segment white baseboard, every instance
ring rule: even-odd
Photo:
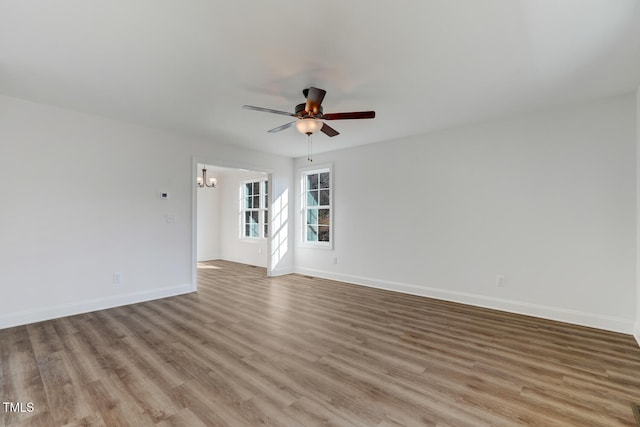
[[[285,275],[294,273],[293,267],[278,267],[267,272],[269,277],[273,277]],[[263,265],[257,265],[248,263],[244,260],[228,257],[225,258],[218,258],[210,261],[220,260],[238,263],[240,264],[251,265],[262,268],[268,268]],[[202,261],[197,261],[200,262]]]
[[[555,307],[539,305],[467,293],[391,281],[381,280],[365,277],[329,272],[320,270],[301,268],[296,268],[295,273],[329,279],[359,285],[454,302],[519,314],[531,316],[589,327],[628,334],[634,334],[634,322],[627,319],[600,315]],[[640,335],[638,326],[635,326],[635,336],[640,345]]]
[[[262,268],[267,268],[266,261],[253,262],[254,260],[243,259],[238,257],[232,257],[224,256],[217,259],[224,261],[234,262],[235,263],[249,265]]]
[[[14,313],[0,315],[0,329],[23,325],[68,316],[121,306],[189,293],[194,291],[192,284],[185,284],[172,287],[115,296],[76,303]]]
[[[283,267],[285,268],[280,267],[282,268],[277,268],[273,269],[269,272],[269,276],[272,277],[281,276],[294,273],[294,269],[291,267]]]
[[[197,258],[197,262],[203,262],[214,261],[220,259],[220,257],[218,256],[200,256]]]
[[[636,323],[635,325],[634,336],[639,346],[640,346],[640,323]]]

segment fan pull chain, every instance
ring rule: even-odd
[[[308,157],[308,159],[307,157],[308,162],[312,162],[312,140],[311,133],[310,133],[306,135],[308,136]]]

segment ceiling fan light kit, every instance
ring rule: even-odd
[[[295,122],[295,126],[298,131],[303,134],[310,135],[316,132],[322,128],[324,124],[321,120],[312,118],[305,118]]]

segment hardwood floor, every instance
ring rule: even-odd
[[[264,269],[218,261],[201,264],[198,293],[0,330],[0,399],[25,412],[11,412],[0,406],[0,425],[11,426],[324,426],[508,426],[512,425],[577,426],[635,426],[631,402],[640,403],[640,349],[631,336],[296,275],[267,279]]]

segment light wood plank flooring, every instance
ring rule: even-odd
[[[640,402],[640,349],[630,336],[297,275],[267,279],[264,269],[218,261],[200,264],[198,293],[33,324],[0,331],[0,401],[34,403],[34,412],[6,412],[0,405],[0,425],[11,426],[311,426],[508,426],[512,425],[571,426],[635,426],[631,402]]]

